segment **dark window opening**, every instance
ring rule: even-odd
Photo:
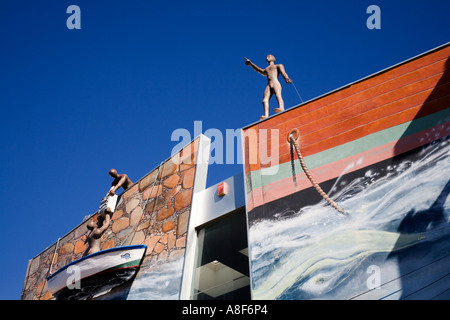
[[[213,300],[236,299],[251,300],[250,289],[249,266],[246,219],[245,209],[240,209],[239,211],[224,217],[198,230],[198,240],[196,261],[194,275],[194,284],[193,293],[191,297],[194,300]]]

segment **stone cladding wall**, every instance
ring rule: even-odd
[[[118,203],[112,217],[110,225],[101,237],[102,250],[125,245],[144,244],[148,246],[139,272],[144,274],[155,265],[160,265],[184,256],[185,250],[196,167],[196,162],[199,140],[197,139],[141,179],[119,196]],[[47,287],[46,279],[50,273],[81,257],[87,249],[86,239],[90,232],[86,226],[92,220],[96,220],[98,215],[94,214],[66,235],[29,261],[21,299],[26,300],[48,300],[53,298]]]

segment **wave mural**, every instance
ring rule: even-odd
[[[145,273],[136,278],[132,285],[130,293],[128,296],[128,300],[178,300],[179,298],[181,283],[181,277],[177,276],[182,274],[184,258],[184,256],[180,256],[175,259],[168,261],[163,264],[156,264],[148,268]]]
[[[348,212],[347,216],[342,215],[323,201],[316,205],[305,207],[296,212],[287,208],[270,219],[256,221],[250,226],[249,239],[251,246],[252,289],[254,299],[303,299],[402,298],[406,298],[422,288],[405,288],[401,278],[408,276],[427,265],[434,264],[442,270],[442,274],[438,272],[439,280],[448,283],[448,268],[450,249],[450,202],[448,198],[450,187],[448,172],[450,172],[450,142],[444,139],[421,150],[419,160],[413,161],[407,160],[375,170],[367,169],[364,176],[346,183],[345,171],[336,181],[330,195]],[[375,289],[369,286],[371,265],[380,273],[380,285]],[[442,292],[448,292],[448,285],[442,285]]]

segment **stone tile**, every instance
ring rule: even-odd
[[[87,242],[80,240],[75,243],[74,253],[77,254],[84,252],[87,248]]]
[[[177,234],[176,232],[177,238],[187,232],[187,230],[189,219],[190,213],[191,212],[187,211],[183,213],[178,217],[177,228]]]
[[[174,232],[171,232],[167,233],[167,241],[168,249],[171,250],[175,245],[175,236]]]
[[[88,219],[84,222],[78,227],[74,230],[74,237],[75,239],[79,238],[84,235],[89,231],[86,226],[90,221],[90,219]]]
[[[25,291],[23,297],[22,295],[22,300],[33,300],[34,294],[34,290],[32,291]]]
[[[161,221],[173,215],[174,211],[174,208],[172,207],[170,208],[162,208],[158,213],[156,219],[156,221]]]
[[[59,255],[67,254],[72,253],[73,253],[74,249],[74,245],[71,243],[65,243],[64,245],[60,247],[59,251]]]
[[[186,236],[184,236],[176,240],[176,242],[175,246],[178,248],[184,248],[186,245]]]
[[[150,226],[151,222],[150,221],[146,221],[141,223],[140,224],[136,229],[136,231],[145,230],[143,229],[148,229]]]
[[[175,223],[171,220],[164,222],[163,226],[162,227],[162,231],[165,232],[172,230],[175,228]]]
[[[179,185],[167,191],[164,196],[165,201],[168,202],[181,190],[181,186]],[[169,207],[169,204],[168,205]]]
[[[154,252],[158,254],[163,251],[165,246],[161,243],[160,242],[156,243],[156,244],[154,248]]]
[[[173,174],[165,180],[163,184],[165,188],[170,188],[170,189],[176,186],[180,178],[179,175],[175,174]]]
[[[114,212],[111,219],[113,220],[117,220],[119,218],[124,214],[123,210],[118,210]]]
[[[152,236],[143,243],[148,246],[147,247],[146,255],[148,255],[152,253],[154,248],[156,244],[159,240],[162,237],[159,235],[155,235],[157,236]]]
[[[188,206],[191,204],[192,196],[192,189],[188,190],[182,191],[176,195],[175,200],[175,211],[179,211],[179,210]]]
[[[125,217],[121,217],[115,221],[114,222],[112,226],[112,231],[115,233],[117,233],[126,228],[129,226],[129,218]]]
[[[159,241],[160,242],[164,244],[167,244],[168,240],[168,235],[166,234],[164,234]]]
[[[196,153],[198,150],[199,141],[197,138],[194,142],[182,149],[181,154],[181,163],[190,164],[194,164],[195,158],[193,157]]]
[[[138,184],[134,184],[131,188],[127,189],[122,195],[122,198],[125,200],[129,198],[133,195],[139,190],[139,186]]]
[[[190,165],[180,164],[180,171],[183,171],[190,168],[194,166],[195,165]]]
[[[118,241],[122,245],[128,245],[131,240],[131,238],[127,236],[133,231],[133,227],[131,226],[129,226],[129,227],[122,230],[114,236]],[[128,242],[126,243],[121,243],[126,240]]]
[[[146,200],[150,198],[150,199],[158,196],[162,194],[163,190],[162,185],[156,185],[154,186],[149,186],[144,192],[142,198],[143,196],[143,200]]]
[[[132,199],[126,203],[126,212],[129,213],[130,213],[139,205],[140,201],[140,200],[135,198],[133,199]]]
[[[46,280],[43,280],[37,287],[36,291],[39,292],[43,292],[44,288],[44,287],[46,284]]]
[[[141,192],[154,183],[158,173],[158,168],[156,168],[150,173],[142,179],[141,180],[139,183],[139,188],[140,192]]]
[[[173,174],[177,171],[178,167],[179,159],[179,154],[176,154],[170,159],[165,162],[163,167],[160,173],[160,178],[163,178]]]
[[[39,270],[40,263],[41,257],[42,256],[38,256],[32,260],[29,273],[30,275],[37,271],[38,270]]]
[[[156,199],[156,204],[154,206],[155,211],[158,210],[159,210],[165,206],[165,201],[163,196],[158,196]]]
[[[65,256],[67,257],[62,258],[64,257],[59,257],[58,259],[58,263],[56,266],[52,266],[55,268],[52,270],[57,270],[63,267],[67,264],[71,262],[70,256]]]
[[[185,172],[184,174],[183,181],[183,188],[188,189],[192,187],[194,183],[195,173],[195,167],[193,167]]]
[[[133,210],[133,211],[130,216],[130,225],[133,226],[137,223],[138,223],[141,218],[143,214],[143,211],[141,207],[139,206]]]
[[[130,236],[132,239],[131,245],[142,244],[144,242],[145,236],[143,231],[139,231],[134,234],[134,236],[132,235]]]
[[[114,248],[115,246],[115,241],[116,240],[112,239],[106,242],[102,245],[102,250],[105,250],[110,248]]]

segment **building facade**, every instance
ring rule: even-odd
[[[450,129],[450,45],[447,44],[263,120],[242,128],[243,172],[206,189],[210,139],[201,134],[120,195],[110,228],[101,237],[102,249],[144,243],[147,248],[138,272],[132,281],[87,298],[92,299],[185,299],[189,300],[218,299],[450,299],[448,266],[450,262],[450,175],[449,141]],[[86,250],[87,224],[96,218],[95,214],[29,261],[21,299],[53,299],[46,280],[48,276],[68,263],[81,257]]]

